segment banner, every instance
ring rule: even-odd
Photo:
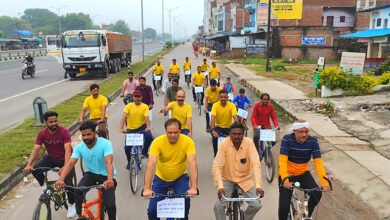
[[[305,36],[303,37],[302,38],[302,45],[325,45],[326,43],[326,37],[316,36]]]
[[[303,0],[272,0],[272,12],[277,18],[278,19],[282,20],[287,19],[302,19]]]
[[[347,52],[343,52],[340,64],[340,68],[344,70],[345,71],[357,74],[359,74],[363,73],[363,69],[365,61],[365,58],[366,54],[364,53]]]
[[[268,17],[268,6],[269,0],[258,0],[257,9],[257,24],[260,25],[267,25]]]

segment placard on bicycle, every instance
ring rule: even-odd
[[[247,119],[248,115],[248,111],[244,110],[240,108],[238,108],[237,116],[241,117],[242,118]]]
[[[154,80],[157,81],[161,80],[161,75],[154,75]]]
[[[196,86],[194,87],[195,93],[202,93],[203,91],[203,87],[199,86]]]
[[[191,75],[191,71],[189,70],[187,70],[183,72],[185,73],[183,74],[187,75]]]
[[[276,140],[276,134],[275,130],[271,129],[261,129],[259,130],[260,134],[260,141],[270,141],[275,142]]]
[[[185,202],[184,198],[173,198],[171,199],[165,199],[157,202],[157,217],[160,218],[184,218],[185,210]]]
[[[125,141],[126,146],[142,146],[144,141],[144,134],[131,133],[127,133],[129,134],[126,134],[126,143]]]

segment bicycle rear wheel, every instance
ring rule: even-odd
[[[34,208],[33,218],[31,219],[36,220],[51,220],[51,212],[50,203],[44,203],[40,201],[39,201],[35,209]]]
[[[275,166],[273,157],[271,149],[272,145],[270,142],[267,142],[267,144],[265,150],[266,150],[265,155],[264,162],[265,164],[266,178],[269,183],[273,183],[272,182],[274,178],[275,170]]]
[[[199,93],[197,96],[197,101],[199,113],[200,116],[201,114],[201,96]]]
[[[135,157],[137,156],[133,155],[132,155],[130,159],[130,170],[129,168],[130,176],[130,185],[132,193],[135,194],[137,190],[138,182],[138,170],[137,165],[138,165]]]

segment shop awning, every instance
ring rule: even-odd
[[[343,35],[340,37],[347,38],[370,38],[383,36],[390,35],[390,28],[385,28],[387,29],[372,29],[358,32],[350,34],[344,35]]]

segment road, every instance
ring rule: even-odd
[[[22,80],[21,75],[22,65],[20,60],[0,62],[0,108],[4,110],[0,116],[1,125],[0,126],[0,133],[1,133],[22,122],[33,115],[32,104],[34,98],[41,95],[48,103],[49,107],[52,107],[75,95],[84,90],[91,84],[103,80],[98,79],[75,81],[71,81],[63,79],[64,75],[64,70],[60,64],[51,56],[44,56],[35,58],[37,69],[35,79],[29,78]],[[145,44],[145,49],[146,55],[150,55],[161,50],[162,45],[158,43]],[[133,63],[141,61],[141,44],[135,44],[133,50]]]
[[[211,138],[209,134],[205,132],[205,117],[203,113],[200,117],[196,112],[195,104],[192,100],[192,93],[187,89],[185,89],[187,96],[186,100],[193,108],[194,141],[196,146],[199,175],[199,184],[200,196],[191,200],[191,206],[190,215],[191,219],[214,219],[213,207],[216,197],[216,189],[213,184],[211,172],[213,157]],[[125,168],[126,160],[123,148],[124,135],[118,133],[119,124],[124,106],[121,99],[115,99],[112,103],[108,111],[109,116],[110,138],[114,147],[114,161],[118,173],[117,176],[118,186],[116,190],[116,198],[118,214],[118,219],[129,219],[130,215],[134,219],[147,219],[146,212],[148,201],[140,197],[140,189],[136,195],[131,194],[129,183],[129,173]],[[20,183],[16,189],[0,202],[0,219],[26,219],[31,218],[34,207],[41,191],[37,184],[31,183]],[[276,181],[269,185],[263,177],[263,188],[266,196],[262,199],[263,207],[258,214],[255,219],[277,219],[277,207],[278,195]],[[185,56],[189,56],[193,64],[193,69],[201,63],[201,58],[195,59],[192,52],[189,44],[178,47],[162,60],[162,64],[167,68],[172,58],[177,58],[181,65]],[[157,112],[163,105],[163,101],[161,96],[155,98],[155,106],[153,111],[152,131],[154,138],[164,133],[163,124],[167,118],[157,114]],[[54,213],[54,219],[65,219],[66,213],[65,209]],[[72,139],[75,144],[80,141],[80,135],[78,132]],[[143,175],[146,164],[146,159],[144,162],[140,184],[143,185]],[[181,77],[180,85],[184,85],[183,77]],[[89,195],[91,199],[96,194],[92,192]],[[147,79],[147,83],[150,84],[150,75]],[[225,74],[222,80],[225,80],[226,76]],[[235,78],[232,82],[237,83]],[[32,179],[31,174],[28,178]]]

